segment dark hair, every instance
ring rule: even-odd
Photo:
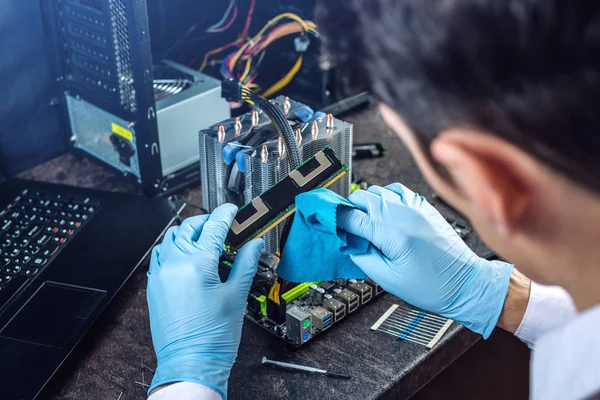
[[[340,72],[347,83],[357,90],[369,90],[400,114],[426,145],[440,132],[449,128],[465,127],[490,132],[511,142],[583,186],[600,191],[600,0],[322,0],[317,8],[317,23],[325,38],[325,56]]]

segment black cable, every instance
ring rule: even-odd
[[[288,153],[288,160],[290,164],[290,169],[293,170],[297,168],[301,165],[302,161],[296,141],[295,134],[285,115],[276,107],[266,99],[254,94],[253,99],[256,105],[263,110],[271,120],[282,137]]]
[[[172,198],[179,200],[186,204],[186,205],[199,211],[203,214],[209,214],[209,213],[206,209],[202,207],[189,202],[182,196],[180,195],[173,195]]]
[[[302,160],[296,140],[295,133],[289,122],[283,112],[276,107],[265,98],[254,93],[235,80],[227,80],[222,82],[222,96],[229,101],[234,101],[238,102],[246,100],[252,100],[256,107],[260,108],[271,120],[282,138],[288,154],[288,162],[290,166],[290,171],[296,169],[302,164]],[[283,222],[283,226],[282,235],[280,239],[280,250],[283,250],[293,223],[294,215],[292,215]]]
[[[288,152],[288,161],[290,165],[290,170],[293,170],[297,168],[302,164],[302,160],[296,140],[295,134],[289,122],[283,113],[276,107],[266,99],[254,94],[250,97],[255,101],[255,104],[263,110],[271,120],[276,127],[283,140]],[[280,238],[280,251],[283,251],[289,235],[294,218],[294,214],[284,221],[283,226],[282,234]]]
[[[302,162],[299,151],[294,132],[284,114],[275,106],[265,99],[264,99],[258,103],[262,110],[270,117],[283,139],[288,152],[288,159],[290,166],[290,170],[294,170],[300,166]],[[285,220],[283,224],[282,234],[280,238],[280,251],[283,251],[291,230],[294,218],[294,214]]]

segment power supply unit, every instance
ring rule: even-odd
[[[52,40],[60,93],[59,100],[73,150],[88,155],[132,179],[149,195],[167,194],[199,179],[197,164],[199,158],[197,139],[198,130],[230,117],[229,104],[220,97],[221,85],[219,80],[171,61],[153,62],[146,1],[104,0],[44,0],[46,29]]]

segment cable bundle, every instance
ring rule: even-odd
[[[226,79],[234,79],[240,82],[254,93],[258,93],[261,89],[255,82],[258,76],[258,69],[266,53],[267,48],[273,43],[282,38],[298,34],[305,38],[295,43],[298,56],[293,66],[286,75],[262,93],[262,97],[269,97],[281,90],[290,83],[302,67],[305,52],[309,44],[308,34],[322,40],[314,23],[303,19],[294,13],[284,13],[272,18],[254,37],[247,37],[251,16],[255,6],[255,0],[252,0],[245,27],[240,36],[237,40],[206,53],[199,70],[203,71],[209,63],[209,58],[233,47],[239,48],[230,53],[221,61],[216,61],[221,63],[221,75]],[[209,28],[208,32],[216,32],[225,27],[219,27],[219,23],[224,23],[228,14],[234,12],[227,10],[223,20]],[[230,5],[231,10],[238,10],[234,0]],[[280,23],[285,20],[290,20],[292,22]]]

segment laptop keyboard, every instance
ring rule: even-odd
[[[41,272],[80,231],[85,224],[96,214],[100,206],[100,201],[87,197],[79,197],[25,190],[7,207],[0,210],[0,308],[7,304],[13,296],[33,278]]]

